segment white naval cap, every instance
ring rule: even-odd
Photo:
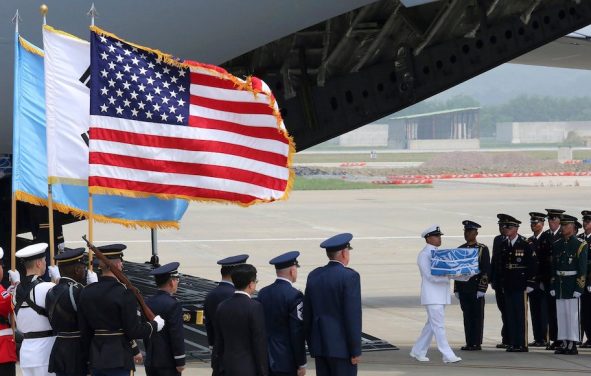
[[[422,239],[423,238],[426,238],[430,236],[437,235],[443,235],[443,234],[440,229],[440,226],[436,224],[434,224],[425,229],[421,234]]]
[[[15,257],[25,260],[31,260],[43,257],[45,256],[45,252],[48,246],[48,243],[40,243],[36,244],[30,245],[16,252]]]
[[[4,252],[2,248],[0,246],[0,259],[2,259],[4,255]]]

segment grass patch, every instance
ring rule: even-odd
[[[367,189],[390,189],[413,188],[428,188],[432,185],[399,185],[377,184],[362,182],[353,182],[337,179],[324,179],[310,178],[296,177],[293,190],[344,190]]]

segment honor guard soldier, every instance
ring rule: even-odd
[[[159,315],[164,319],[165,323],[164,329],[145,340],[146,358],[144,362],[147,376],[179,376],[185,367],[185,352],[182,305],[173,295],[177,292],[180,276],[178,270],[180,263],[172,262],[155,269],[149,273],[154,276],[158,291],[154,295],[145,301],[154,314]]]
[[[17,360],[16,351],[16,346],[9,318],[12,310],[11,299],[11,292],[15,288],[11,285],[7,291],[0,283],[0,375],[5,376],[15,376],[16,374],[15,364]],[[4,275],[3,262],[4,253],[2,248],[0,248],[0,280],[2,280]]]
[[[461,248],[474,248],[478,249],[478,263],[479,273],[471,278],[467,281],[454,281],[454,291],[459,300],[463,314],[466,345],[460,350],[469,351],[481,350],[483,335],[484,311],[485,301],[484,297],[488,288],[488,277],[490,269],[490,254],[487,246],[477,241],[478,230],[482,226],[472,221],[466,220],[462,222],[464,229],[464,237],[467,242],[458,247]]]
[[[528,352],[527,341],[526,313],[527,301],[527,295],[532,291],[535,284],[534,280],[536,273],[537,258],[535,252],[531,248],[525,237],[518,234],[518,229],[521,222],[513,217],[508,216],[505,223],[507,239],[505,249],[502,255],[503,275],[503,280],[502,285],[505,298],[505,308],[508,327],[509,343],[508,352]]]
[[[268,262],[275,266],[277,278],[274,283],[260,290],[257,299],[263,304],[268,340],[270,376],[303,376],[306,372],[306,362],[305,339],[303,324],[303,293],[292,286],[297,279],[299,265],[297,259],[301,252],[297,251],[291,251],[274,258]]]
[[[548,347],[548,307],[546,287],[543,282],[549,280],[546,271],[546,266],[542,267],[541,264],[547,262],[546,257],[540,250],[540,245],[545,221],[547,214],[536,212],[530,212],[530,225],[533,235],[528,239],[531,249],[535,252],[538,257],[538,266],[534,289],[529,295],[531,305],[530,312],[534,341],[528,344],[528,346],[535,347]]]
[[[559,209],[545,209],[547,214],[549,229],[543,232],[540,237],[538,258],[539,262],[539,268],[542,270],[537,274],[541,275],[543,285],[547,295],[548,319],[548,329],[549,344],[546,349],[549,350],[554,350],[562,345],[557,339],[557,328],[556,305],[555,298],[550,295],[552,272],[552,249],[554,242],[562,238],[561,231],[560,219],[565,210]]]
[[[48,370],[59,376],[84,376],[88,374],[86,353],[82,345],[78,322],[78,308],[80,295],[86,275],[86,267],[83,259],[85,248],[70,249],[66,247],[63,252],[54,257],[61,276],[57,285],[48,291],[45,302],[49,320],[56,336],[56,340],[51,351]]]
[[[491,287],[495,292],[495,298],[497,306],[501,314],[502,325],[501,330],[501,334],[502,342],[496,345],[496,348],[507,348],[509,344],[507,317],[505,311],[505,299],[502,284],[504,271],[502,263],[503,257],[507,242],[506,241],[506,233],[505,222],[509,216],[501,213],[497,214],[499,230],[499,234],[493,240],[493,245],[491,261],[490,276],[490,281]]]
[[[83,345],[88,354],[90,371],[97,376],[112,376],[129,375],[131,370],[135,370],[134,357],[139,356],[140,352],[134,339],[148,338],[164,327],[164,321],[160,316],[156,316],[153,321],[147,322],[140,318],[136,299],[133,293],[115,277],[109,266],[101,261],[99,264],[102,274],[98,282],[90,284],[84,288],[80,296],[79,311],[79,322]],[[111,266],[121,271],[123,267],[123,250],[127,247],[122,244],[115,244],[98,247],[105,257],[109,259]]]
[[[16,315],[16,326],[23,334],[23,342],[20,348],[19,359],[23,376],[49,375],[48,368],[50,353],[55,340],[51,325],[48,318],[45,303],[46,294],[55,284],[51,282],[44,282],[41,278],[47,269],[46,265],[45,252],[48,246],[45,242],[28,246],[16,252],[16,257],[24,263],[27,277],[17,286],[14,298],[14,308]],[[11,275],[13,281],[16,279]]]
[[[232,273],[232,280],[236,289],[234,295],[219,304],[216,314],[215,328],[216,338],[214,350],[217,361],[215,370],[217,374],[227,376],[268,376],[268,355],[264,311],[261,303],[250,297],[256,291],[257,277],[257,271],[255,267],[249,264],[244,264],[236,267]]]
[[[581,348],[591,348],[591,253],[588,248],[587,275],[587,285],[580,300],[581,310],[580,308],[581,328],[583,332],[580,334],[582,339],[585,334],[586,341],[582,343]],[[587,243],[588,247],[591,245],[591,211],[581,211],[583,224],[583,233],[577,236],[583,241]]]
[[[557,339],[562,341],[562,346],[555,349],[555,354],[563,354],[574,355],[578,354],[576,343],[580,340],[578,313],[579,315],[578,303],[586,285],[588,247],[586,242],[582,241],[576,237],[577,228],[582,227],[574,216],[563,214],[561,218],[561,226],[562,238],[553,244],[552,253],[552,287],[550,294],[555,297],[558,328]]]
[[[345,376],[356,375],[361,355],[361,334],[362,318],[360,276],[355,270],[347,267],[350,260],[350,242],[353,237],[350,233],[344,233],[332,237],[321,243],[320,247],[325,249],[329,260],[327,265],[317,268],[310,273],[307,280],[304,301],[304,318],[305,332],[310,353],[315,360],[317,376]]]
[[[222,278],[217,287],[208,293],[204,302],[204,306],[205,322],[208,342],[212,352],[212,359],[211,364],[213,371],[212,375],[216,376],[216,359],[213,357],[215,344],[215,318],[218,305],[223,301],[233,296],[235,289],[231,276],[232,272],[237,266],[244,264],[250,255],[245,254],[225,258],[216,262],[221,266],[221,274]]]

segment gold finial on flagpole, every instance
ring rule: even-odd
[[[43,24],[46,25],[46,18],[48,11],[48,6],[46,4],[42,4],[40,7],[40,13],[42,14],[43,18]]]

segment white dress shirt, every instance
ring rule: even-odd
[[[435,276],[431,274],[431,251],[438,248],[428,243],[419,254],[417,260],[422,279],[421,288],[421,304],[424,305],[438,304],[443,305],[451,304],[450,289],[450,281],[447,277]]]

